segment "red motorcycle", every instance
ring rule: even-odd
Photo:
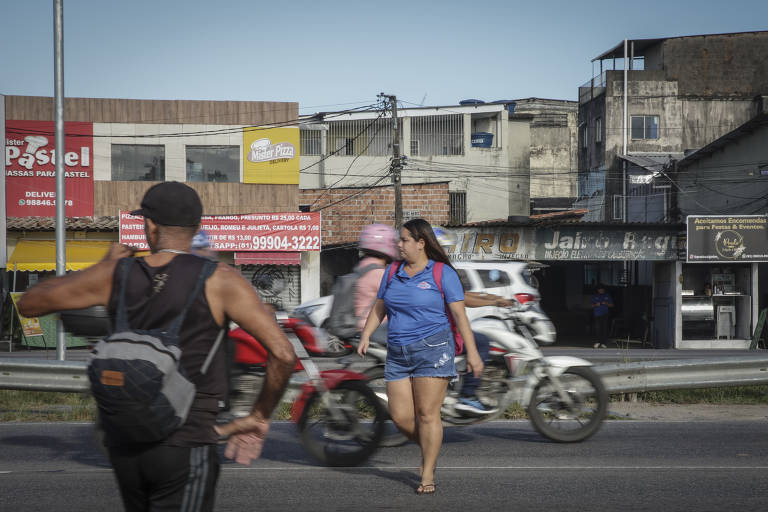
[[[295,330],[280,322],[293,346],[298,358],[289,390],[298,393],[291,409],[291,420],[297,424],[302,444],[309,453],[324,464],[331,466],[351,466],[360,464],[369,458],[380,445],[388,415],[380,400],[369,386],[365,375],[347,369],[319,370]],[[254,377],[258,383],[263,377],[268,354],[261,344],[240,327],[229,331],[229,337],[234,345],[234,362],[230,388],[235,393],[243,388],[239,383]]]

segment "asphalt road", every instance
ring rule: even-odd
[[[363,467],[336,469],[321,467],[309,459],[298,442],[293,424],[276,422],[261,459],[246,467],[227,462],[223,467],[217,497],[217,510],[355,510],[522,510],[656,510],[675,511],[764,510],[768,495],[765,477],[768,466],[768,439],[763,421],[685,422],[610,421],[588,442],[567,445],[548,442],[535,433],[526,421],[488,423],[473,427],[447,429],[437,474],[438,490],[435,496],[414,495],[419,454],[415,444],[381,450]],[[107,462],[97,447],[89,424],[0,424],[0,510],[21,511],[121,510],[120,500]]]

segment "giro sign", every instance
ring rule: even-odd
[[[56,215],[55,140],[54,121],[6,121],[5,167],[6,171],[6,214],[10,217],[26,217],[35,216],[52,217]],[[64,163],[65,169],[66,217],[88,217],[94,215],[92,154],[93,148],[93,123],[67,122],[65,126],[65,144]]]

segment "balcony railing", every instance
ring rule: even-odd
[[[590,101],[601,94],[605,93],[607,70],[592,78],[583,85],[579,87],[579,100],[580,104]]]

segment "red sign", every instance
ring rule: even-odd
[[[55,123],[51,121],[11,121],[6,121],[6,215],[12,217],[22,217],[37,216],[52,217],[56,216],[55,139]],[[66,217],[90,217],[94,215],[93,180],[93,123],[67,122],[65,126],[65,150],[64,159],[65,173]]]
[[[234,215],[224,215],[202,216],[201,229],[209,236],[212,249],[218,251],[290,251],[294,252],[319,251],[321,247],[321,214],[317,212],[299,212],[295,213],[265,213]],[[134,246],[140,249],[148,249],[144,234],[143,220],[142,216],[134,216],[125,211],[120,211],[120,243]]]

